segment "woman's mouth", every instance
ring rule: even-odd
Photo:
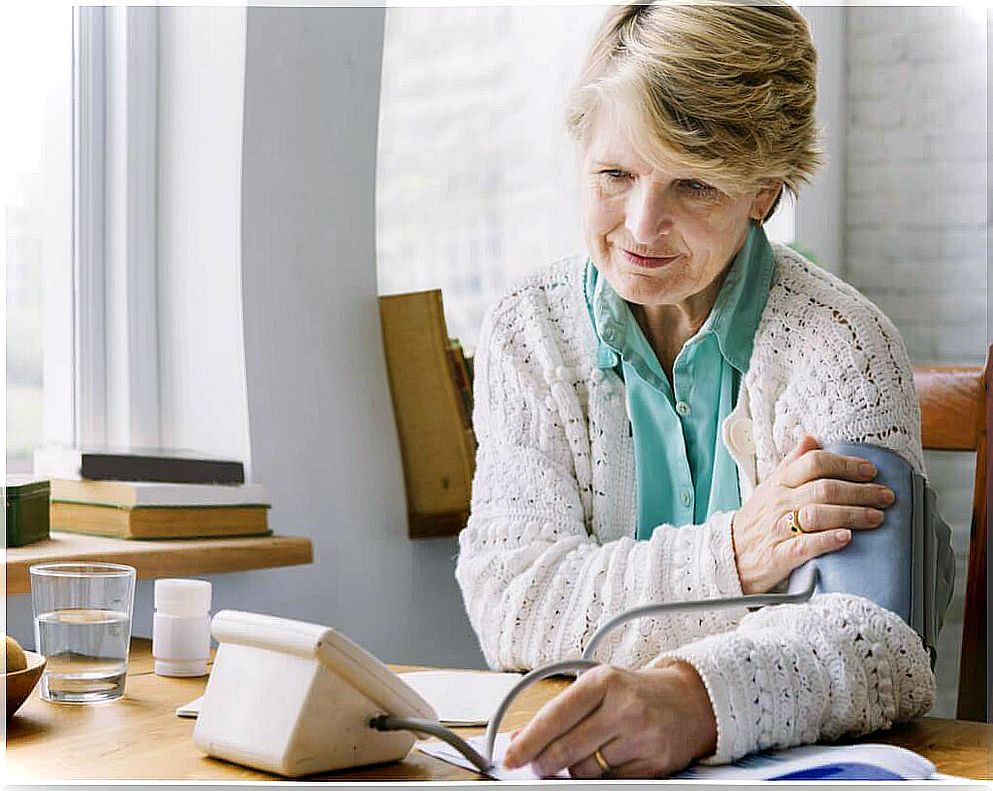
[[[666,256],[644,256],[636,254],[624,249],[621,249],[623,256],[630,263],[641,268],[655,269],[665,266],[680,258],[681,254]]]

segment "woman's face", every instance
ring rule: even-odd
[[[586,240],[593,262],[617,293],[628,302],[647,306],[678,305],[705,291],[723,273],[746,238],[750,218],[762,219],[774,201],[779,185],[733,197],[714,188],[697,175],[673,162],[652,166],[637,155],[626,134],[609,123],[597,123],[582,159],[583,213]]]

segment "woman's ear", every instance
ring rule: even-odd
[[[763,185],[756,194],[750,206],[749,217],[760,223],[764,222],[775,210],[782,196],[784,186],[781,180],[774,180]]]

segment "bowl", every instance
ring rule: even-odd
[[[46,661],[44,657],[32,651],[24,651],[27,662],[27,668],[5,674],[7,703],[7,718],[10,719],[25,701],[40,679],[46,665]]]

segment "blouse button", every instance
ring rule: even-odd
[[[681,416],[686,416],[690,414],[691,409],[688,403],[684,401],[678,401],[675,406],[677,413]]]
[[[752,427],[752,422],[746,418],[738,418],[732,422],[729,428],[729,438],[732,449],[739,453],[750,455],[755,452],[755,445]]]
[[[680,495],[681,502],[683,506],[688,507],[692,504],[692,494],[688,488],[682,488]]]

